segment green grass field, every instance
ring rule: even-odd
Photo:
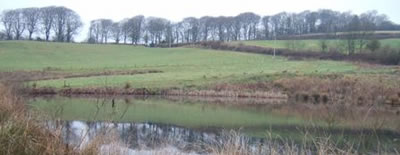
[[[265,47],[274,48],[287,48],[291,45],[294,45],[294,48],[297,49],[304,50],[319,51],[321,50],[320,45],[320,41],[318,40],[275,40],[277,41],[271,40],[259,40],[255,41],[250,41],[232,42],[236,44],[238,43],[242,43],[246,45],[251,45]],[[383,47],[388,46],[388,47],[400,49],[400,39],[382,39],[384,40],[380,40],[382,48]],[[341,41],[342,40],[327,40],[328,48],[333,47],[340,49],[346,44]],[[290,47],[293,48],[293,46]]]
[[[33,42],[21,41],[4,41],[0,43],[0,71],[41,71],[50,69],[57,72],[88,72],[110,70],[144,70],[149,69],[162,71],[162,73],[158,73],[134,75],[123,75],[103,76],[50,80],[39,81],[35,83],[39,86],[63,87],[64,81],[72,87],[103,86],[121,86],[129,82],[134,87],[147,87],[152,88],[156,87],[160,88],[165,87],[181,87],[189,85],[199,85],[210,84],[216,82],[225,82],[232,80],[268,74],[274,74],[284,72],[296,72],[300,74],[309,74],[317,72],[320,74],[338,72],[355,72],[360,68],[350,63],[330,61],[288,61],[286,58],[255,54],[209,50],[192,48],[154,48],[138,47],[122,45],[99,45]]]

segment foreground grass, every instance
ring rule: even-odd
[[[320,74],[335,73],[357,72],[361,70],[359,67],[350,63],[342,62],[313,60],[311,61],[288,61],[286,58],[246,53],[232,52],[225,52],[210,50],[191,48],[171,48],[167,49],[138,47],[118,45],[98,45],[78,44],[50,43],[19,41],[2,41],[0,44],[0,71],[32,71],[55,72],[69,73],[92,72],[99,72],[107,70],[155,70],[162,71],[162,73],[158,73],[134,75],[120,75],[104,76],[86,77],[39,81],[35,82],[35,86],[42,87],[40,86],[62,87],[66,84],[71,87],[90,87],[113,86],[122,86],[128,83],[134,87],[162,88],[169,87],[180,87],[211,84],[220,81],[229,81],[233,79],[243,78],[261,75],[275,74],[283,72],[295,72],[301,74],[307,74],[316,73]]]
[[[272,48],[293,48],[296,50],[322,51],[321,50],[320,40],[279,40],[273,41],[275,40],[257,40],[255,41],[250,41],[232,42],[235,44],[242,43],[246,45],[250,45],[257,46]],[[400,39],[382,39],[384,40],[380,40],[382,48],[383,47],[387,46],[389,47],[399,49],[400,47]],[[345,50],[342,48],[344,48],[346,44],[344,40],[327,40],[327,44],[328,48],[332,48],[340,50]]]
[[[45,129],[37,120],[36,117],[31,117],[19,97],[15,96],[12,91],[0,83],[0,154],[8,155],[9,154],[34,154],[32,155],[41,154],[64,154],[66,150],[65,145],[57,134]]]

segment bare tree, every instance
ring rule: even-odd
[[[111,31],[112,36],[115,41],[116,44],[120,44],[119,43],[121,36],[122,29],[121,28],[121,24],[120,22],[116,22],[112,24]]]
[[[13,36],[12,31],[13,33],[13,18],[14,10],[6,10],[8,11],[3,11],[2,15],[1,16],[1,22],[2,22],[5,29],[5,33],[7,41],[8,40],[12,40]]]
[[[270,37],[269,30],[270,32],[270,16],[264,16],[262,19],[262,25],[264,29],[263,28],[264,34],[264,39],[269,39]]]
[[[375,12],[368,12],[360,15],[359,24],[359,29],[358,27],[359,32],[358,41],[358,47],[360,53],[364,48],[364,47],[368,42],[368,41],[376,29],[377,25],[375,23],[377,13]]]
[[[242,31],[244,38],[244,40],[247,40],[254,39],[256,35],[256,27],[259,22],[260,18],[261,17],[251,12],[244,12],[246,13],[242,13],[237,16],[240,21],[242,25]]]
[[[241,38],[241,31],[242,23],[239,17],[237,16],[235,17],[234,18],[234,23],[233,27],[234,31],[234,40],[240,40]]]
[[[40,9],[38,8],[25,8],[24,10],[23,8],[23,13],[24,21],[26,24],[26,28],[29,34],[29,40],[32,40],[32,34],[37,31],[37,26],[39,22],[40,16]]]
[[[199,20],[197,18],[193,17],[188,17],[184,19],[183,18],[182,25],[185,30],[184,31],[187,42],[196,42],[198,39],[200,28]]]
[[[202,38],[203,41],[207,41],[209,36],[209,34],[211,27],[212,21],[212,17],[208,16],[204,16],[206,17],[201,17],[199,20],[200,30]]]
[[[107,45],[108,40],[108,36],[111,30],[111,28],[113,21],[110,19],[100,19],[101,31],[101,43],[106,43]]]
[[[257,35],[257,27],[260,22],[261,17],[260,16],[253,13],[250,13],[248,19],[249,17],[250,27],[248,39],[254,39],[252,40],[256,39]]]
[[[305,21],[307,26],[306,30],[307,28],[306,32],[309,33],[315,33],[316,31],[316,25],[318,18],[318,14],[315,12],[311,12],[306,15],[305,16]]]
[[[23,19],[22,9],[17,9],[13,11],[13,17],[12,15],[13,23],[13,31],[15,35],[15,39],[18,40],[20,39],[25,29],[25,23]]]
[[[42,27],[44,32],[46,41],[49,41],[52,27],[53,27],[54,18],[55,14],[55,7],[51,6],[49,7],[45,7],[40,9],[40,14]]]
[[[356,39],[360,36],[358,36],[360,24],[360,22],[359,18],[356,14],[349,23],[347,25],[347,31],[345,35],[346,41],[346,47],[348,51],[348,55],[349,53],[351,55],[355,53],[356,45]]]
[[[168,47],[171,47],[171,45],[174,41],[173,30],[173,23],[172,25],[170,21],[169,20],[166,24],[166,34],[165,32],[166,37],[166,41],[168,45]]]
[[[101,22],[98,18],[98,20],[92,20],[90,25],[89,38],[92,38],[94,44],[95,43],[100,43],[100,37],[102,32],[101,27]]]
[[[154,17],[150,17],[146,20],[147,22],[147,28],[150,35],[150,39],[153,44],[157,44],[161,43],[162,40],[166,29],[166,25],[168,24],[168,20],[164,19],[165,18]]]
[[[120,22],[122,37],[125,45],[127,43],[127,39],[129,35],[129,34],[131,31],[131,27],[129,25],[128,20],[130,19],[125,19]]]
[[[54,11],[55,14],[54,15],[53,30],[55,34],[55,37],[57,41],[62,42],[66,39],[65,34],[65,26],[67,22],[67,18],[68,14],[71,10],[64,7],[56,7]]]
[[[142,34],[144,22],[145,22],[145,17],[143,15],[139,15],[134,17],[130,19],[129,19],[128,23],[129,23],[130,30],[131,30],[129,34],[131,38],[132,42],[132,44],[138,44],[140,40]]]
[[[71,42],[73,40],[73,36],[77,34],[78,34],[79,29],[83,26],[83,24],[81,20],[79,15],[75,12],[71,10],[67,12],[66,23],[66,31],[65,36],[66,34],[66,40],[67,42]]]

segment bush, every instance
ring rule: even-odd
[[[381,46],[381,44],[379,40],[373,39],[375,40],[371,40],[367,43],[366,47],[368,47],[366,48],[373,52],[380,48]]]
[[[322,38],[319,42],[319,45],[322,51],[322,52],[326,52],[328,47],[327,40],[323,39]]]
[[[400,65],[400,51],[397,51],[393,49],[389,48],[384,48],[380,50],[375,52],[377,58],[379,59],[380,63],[388,65]]]

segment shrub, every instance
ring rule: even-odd
[[[373,52],[380,48],[381,46],[381,44],[379,40],[375,39],[374,40],[370,40],[367,44],[366,46],[367,48],[368,49]]]
[[[125,84],[124,88],[127,89],[131,88],[131,84],[129,82],[125,83]]]
[[[36,117],[32,117],[28,112],[21,101],[21,99],[13,94],[13,93],[9,88],[5,86],[0,83],[0,154],[66,154],[67,149],[60,136],[51,132],[43,127],[36,119]]]
[[[328,47],[327,40],[323,39],[322,38],[319,42],[320,47],[322,51],[322,52],[326,52]]]

